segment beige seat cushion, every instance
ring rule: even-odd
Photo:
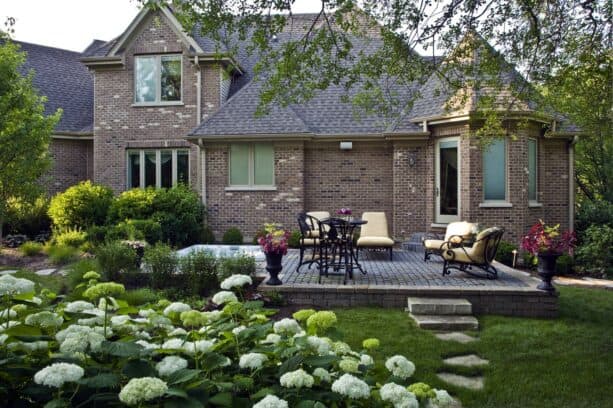
[[[424,247],[429,250],[436,250],[436,251],[440,250],[442,245],[448,241],[433,239],[425,239],[423,243]]]
[[[304,241],[303,240],[305,246],[314,246],[319,244],[319,240],[316,238],[305,238]]]
[[[389,235],[386,216],[384,212],[365,212],[362,216],[363,221],[364,220],[368,222],[361,226],[360,237],[357,242],[357,245],[361,247],[390,247],[394,245],[394,242]]]
[[[444,240],[449,241],[451,237],[455,236],[459,236],[465,239],[467,239],[476,234],[477,230],[477,224],[471,223],[464,221],[459,222],[453,222],[448,224],[446,231]],[[460,242],[460,238],[456,237],[452,241],[456,240],[458,244]]]
[[[394,245],[394,241],[388,237],[360,237],[357,242],[357,247],[391,247]]]
[[[326,211],[311,211],[306,214],[319,220],[323,220],[329,218],[330,218],[330,213]]]

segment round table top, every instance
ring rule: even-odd
[[[369,223],[367,222],[369,221],[358,218],[354,218],[347,220],[346,220],[342,218],[334,217],[329,217],[331,218],[327,218],[320,221],[322,224],[327,224],[329,225],[335,223],[345,223],[357,226],[359,225],[363,225]]]

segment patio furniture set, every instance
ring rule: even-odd
[[[321,283],[322,276],[337,275],[343,276],[343,285],[349,279],[353,279],[353,274],[356,270],[363,274],[368,273],[359,260],[360,250],[386,250],[389,254],[389,260],[393,262],[393,239],[389,236],[387,219],[384,212],[364,212],[361,218],[355,218],[350,215],[335,217],[331,217],[329,212],[321,211],[301,212],[297,218],[300,229],[300,256],[296,271],[299,272],[302,266],[307,265],[309,269],[316,264],[319,274],[318,282]],[[474,276],[496,279],[499,273],[492,264],[505,229],[493,227],[480,231],[477,224],[462,221],[449,223],[444,236],[430,235],[423,240],[424,252],[424,262],[428,261],[433,254],[443,258],[443,276],[450,275],[452,268]],[[306,253],[310,250],[311,254],[305,258]],[[474,269],[480,269],[482,273]]]

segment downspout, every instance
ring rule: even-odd
[[[200,139],[199,138],[197,146],[198,161],[197,161],[200,172],[201,190],[201,198],[202,202],[206,207],[206,174],[205,169],[206,165],[205,158],[205,151],[203,147]],[[202,114],[201,109],[201,100],[202,82],[201,69],[199,63],[199,59],[198,55],[195,55],[194,59],[197,69],[197,81],[196,85],[197,89],[197,96],[196,101],[197,115],[196,120],[197,126],[200,126]]]
[[[574,221],[575,199],[575,183],[574,176],[575,178],[574,161],[574,147],[578,140],[576,134],[568,145],[569,169],[569,183],[568,187],[569,191],[569,207],[568,220],[569,230],[574,230]]]

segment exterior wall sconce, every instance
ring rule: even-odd
[[[352,150],[352,142],[340,142],[340,150]]]
[[[410,153],[408,157],[408,163],[410,167],[414,167],[416,163],[416,157],[415,153]]]

